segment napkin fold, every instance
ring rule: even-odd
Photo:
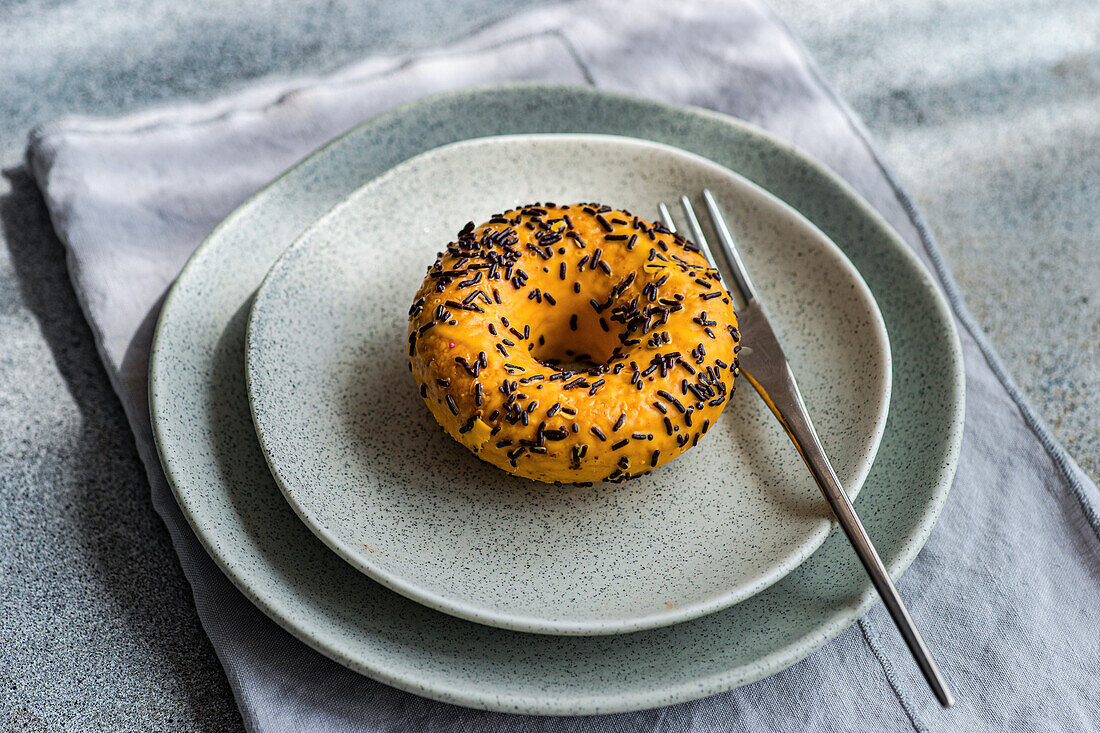
[[[150,480],[154,505],[164,520],[192,589],[200,618],[225,669],[246,725],[250,730],[462,730],[466,731],[775,730],[1096,730],[1100,724],[1100,603],[1100,494],[1039,421],[966,311],[932,238],[911,201],[876,154],[862,125],[821,80],[805,53],[770,10],[755,0],[701,0],[681,3],[584,1],[530,11],[493,25],[456,45],[423,54],[372,58],[325,77],[274,81],[209,102],[151,110],[115,119],[68,118],[33,130],[27,158],[68,256],[71,277],[106,368],[127,414]],[[433,92],[473,84],[526,78],[590,85],[718,110],[756,123],[809,152],[839,173],[893,225],[935,274],[952,305],[962,341],[967,374],[966,429],[957,477],[945,510],[925,548],[899,584],[960,701],[952,711],[938,708],[881,605],[808,659],[766,680],[709,698],[652,711],[589,717],[520,717],[465,709],[420,698],[359,676],[318,654],[270,621],[232,586],[199,545],[167,486],[153,445],[146,397],[149,344],[161,299],[189,255],[217,223],[259,188],[324,142],[387,108]]]

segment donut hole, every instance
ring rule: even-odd
[[[556,357],[535,358],[539,363],[556,370],[574,372],[578,373],[598,370],[603,362],[595,361],[588,353],[576,353],[567,348],[562,358]]]
[[[563,325],[556,319],[552,322],[544,322],[536,326],[532,323],[532,331],[539,333],[530,355],[542,364],[557,370],[579,372],[595,370],[606,363],[623,350],[619,336],[623,330],[621,325],[604,319],[607,331],[600,322],[600,318],[586,306],[590,313],[579,312],[575,321],[570,316]]]

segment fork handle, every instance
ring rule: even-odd
[[[803,458],[840,525],[870,577],[873,584],[918,664],[923,675],[944,707],[951,707],[954,703],[953,696],[922,638],[872,542],[829,461],[807,411],[790,366],[785,364],[784,381],[789,382],[786,389],[773,389],[771,395],[749,374],[745,374],[777,418]]]

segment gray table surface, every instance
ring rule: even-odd
[[[142,468],[69,284],[63,256],[35,187],[20,166],[26,131],[34,124],[68,113],[113,114],[171,100],[207,98],[260,77],[322,71],[371,53],[421,48],[450,39],[537,0],[399,3],[274,0],[252,10],[212,0],[182,4],[159,0],[138,4],[95,0],[25,0],[0,4],[0,292],[0,728],[22,730],[77,728],[234,730],[241,724],[226,682],[199,623],[165,531],[150,506]],[[827,79],[862,118],[931,223],[973,312],[1038,410],[1089,475],[1100,475],[1100,148],[1100,6],[1093,0],[980,0],[955,4],[867,0],[838,4],[798,0],[772,0],[776,8],[817,59]]]

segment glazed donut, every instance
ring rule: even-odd
[[[409,313],[408,348],[411,372],[430,411],[447,432],[481,458],[510,473],[544,482],[620,481],[647,474],[697,444],[729,401],[738,367],[739,336],[731,298],[696,246],[663,226],[600,204],[555,205],[532,204],[495,215],[479,227],[469,222],[429,268]]]

